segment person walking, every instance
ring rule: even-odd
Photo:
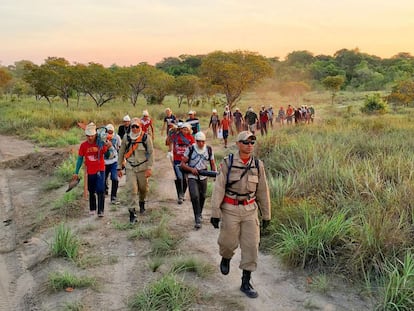
[[[117,193],[119,182],[119,178],[117,172],[118,156],[118,152],[120,148],[121,144],[121,139],[119,135],[114,132],[114,127],[111,123],[106,126],[107,134],[107,140],[111,141],[112,146],[108,150],[104,155],[105,167],[105,194],[108,194],[109,190],[108,180],[109,174],[111,177],[111,185],[110,200],[111,204],[119,205],[119,201],[117,199]]]
[[[188,186],[193,209],[195,224],[194,228],[197,230],[201,228],[202,214],[206,197],[207,183],[208,178],[203,172],[207,171],[209,166],[212,172],[216,172],[216,167],[214,157],[211,146],[206,146],[206,135],[202,132],[197,132],[195,136],[196,143],[187,148],[182,158],[181,165],[182,169],[188,172]]]
[[[196,112],[191,110],[188,113],[189,118],[186,121],[186,123],[190,124],[191,126],[192,133],[191,133],[193,136],[198,132],[200,131],[200,124],[199,119],[195,117]]]
[[[239,108],[236,107],[235,109],[235,113],[234,111],[233,116],[235,123],[237,134],[241,132],[243,128],[244,124],[244,119],[242,113],[241,113]]]
[[[258,121],[259,121],[257,114],[254,111],[252,107],[249,107],[244,117],[245,121],[247,125],[247,130],[253,133],[254,134],[256,130]]]
[[[181,205],[183,202],[187,188],[187,180],[185,174],[181,171],[180,166],[185,150],[190,146],[195,143],[195,139],[191,134],[191,125],[187,123],[178,122],[177,126],[177,130],[171,131],[167,138],[166,143],[169,149],[168,148],[169,155],[172,151],[173,166],[176,179],[175,180],[175,184],[178,198],[177,203]]]
[[[227,148],[228,145],[227,144],[229,133],[230,128],[231,124],[228,114],[224,114],[223,118],[220,123],[220,129],[222,130],[222,134],[224,143],[224,148]]]
[[[79,148],[76,166],[72,179],[79,179],[79,171],[82,165],[84,159],[85,159],[85,163],[87,175],[87,182],[89,197],[89,215],[95,215],[98,209],[98,217],[104,217],[105,187],[105,169],[104,154],[112,145],[110,141],[98,141],[97,130],[96,125],[91,121],[85,128],[86,141],[82,142]]]
[[[260,128],[261,134],[262,136],[267,135],[267,131],[268,117],[268,113],[264,106],[262,106],[260,111],[259,114],[260,124]]]
[[[130,203],[131,207],[129,208],[130,218],[130,223],[135,223],[137,219],[136,211],[137,201],[139,206],[140,214],[145,213],[145,202],[149,189],[149,179],[152,174],[152,168],[154,160],[153,143],[150,135],[147,135],[142,129],[139,118],[134,118],[131,123],[131,132],[123,137],[119,151],[118,164],[118,176],[121,178],[123,174],[122,171],[122,164],[125,159],[127,180],[126,181],[127,187],[130,192]]]
[[[142,116],[142,117],[140,120],[142,128],[143,131],[148,134],[151,135],[152,140],[154,141],[155,137],[154,138],[154,133],[153,120],[150,118],[148,110],[144,110]]]
[[[167,137],[170,129],[173,128],[177,121],[175,114],[174,116],[171,109],[170,108],[166,108],[165,111],[165,116],[163,120],[163,125],[161,130],[161,134],[162,136],[165,130],[166,130]]]
[[[218,115],[217,114],[217,110],[215,109],[212,110],[212,115],[211,115],[209,124],[209,128],[211,128],[213,133],[213,139],[217,139],[217,132],[220,124],[220,120]]]
[[[119,135],[122,140],[124,136],[124,135],[129,133],[130,131],[130,129],[131,119],[129,115],[125,115],[123,118],[123,124],[120,125],[118,129],[118,135]]]
[[[256,159],[253,155],[256,138],[252,132],[243,131],[238,134],[236,144],[239,151],[224,158],[215,182],[212,197],[212,208],[210,221],[214,228],[220,228],[218,240],[219,252],[222,257],[220,267],[222,274],[227,275],[230,270],[230,262],[237,247],[241,247],[241,259],[239,267],[242,271],[242,281],[240,290],[250,298],[257,298],[259,293],[250,285],[251,273],[257,269],[258,252],[260,237],[260,230],[258,216],[258,209],[260,209],[262,220],[262,230],[270,224],[271,215],[270,196],[263,161]]]

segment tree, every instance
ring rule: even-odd
[[[0,67],[0,89],[1,89],[7,86],[10,81],[12,80],[12,76],[8,69],[7,69],[4,67]]]
[[[337,93],[340,89],[343,84],[344,84],[345,80],[344,76],[338,75],[336,76],[329,76],[323,79],[322,82],[323,86],[328,90],[331,92],[332,104],[334,103],[334,97],[335,99]]]
[[[401,81],[396,85],[392,88],[392,90],[391,94],[387,98],[389,102],[398,104],[402,104],[408,106],[409,104],[414,102],[414,81],[410,80],[404,80],[406,81]]]
[[[190,108],[191,108],[194,99],[199,90],[200,79],[196,76],[192,75],[183,75],[175,78],[175,92],[179,99],[179,106],[180,108],[182,102],[182,98],[185,97]]]
[[[48,68],[44,66],[39,66],[32,63],[27,63],[25,66],[25,74],[23,79],[33,88],[36,98],[37,99],[41,99],[43,96],[51,106],[51,98],[57,95],[57,90],[53,86],[53,78]]]
[[[165,97],[173,90],[174,84],[174,77],[160,70],[156,70],[149,81],[148,86],[143,90],[143,94],[148,104],[162,104]]]
[[[77,84],[78,92],[80,88],[80,90],[91,97],[96,104],[97,107],[101,107],[107,102],[116,98],[119,93],[116,79],[113,72],[103,66],[103,65],[90,62],[88,66],[82,65],[78,65],[76,68],[76,74],[79,83]]]
[[[211,84],[219,86],[221,91],[225,94],[227,103],[231,109],[234,108],[236,101],[240,99],[242,92],[263,80],[263,79],[272,75],[272,68],[269,62],[262,56],[252,52],[244,51],[236,51],[227,53],[221,51],[217,51],[209,54],[204,58],[200,70],[201,75],[207,79]]]
[[[132,105],[135,107],[139,96],[148,86],[153,77],[157,75],[157,69],[153,66],[146,63],[141,63],[137,65],[130,67],[120,69],[117,74],[118,74],[121,85],[121,89],[125,90],[126,93]]]

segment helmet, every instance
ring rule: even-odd
[[[202,132],[197,132],[194,137],[196,141],[205,141],[206,139],[206,137],[204,133]]]

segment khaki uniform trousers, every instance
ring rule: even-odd
[[[225,258],[232,258],[236,249],[240,244],[241,252],[241,259],[239,267],[241,270],[255,271],[257,267],[258,250],[260,239],[260,226],[257,213],[257,204],[254,202],[248,205],[234,205],[226,203],[223,203],[221,207],[222,213],[221,226],[218,241],[220,255]]]
[[[137,171],[132,168],[127,168],[126,173],[127,179],[126,181],[127,187],[130,192],[130,203],[132,207],[138,205],[138,201],[140,202],[144,202],[149,191],[149,187],[148,178],[145,177],[145,170],[141,171]]]

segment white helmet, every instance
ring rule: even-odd
[[[200,131],[201,132],[197,132],[194,137],[196,141],[205,141],[206,139],[206,137],[204,133]]]

